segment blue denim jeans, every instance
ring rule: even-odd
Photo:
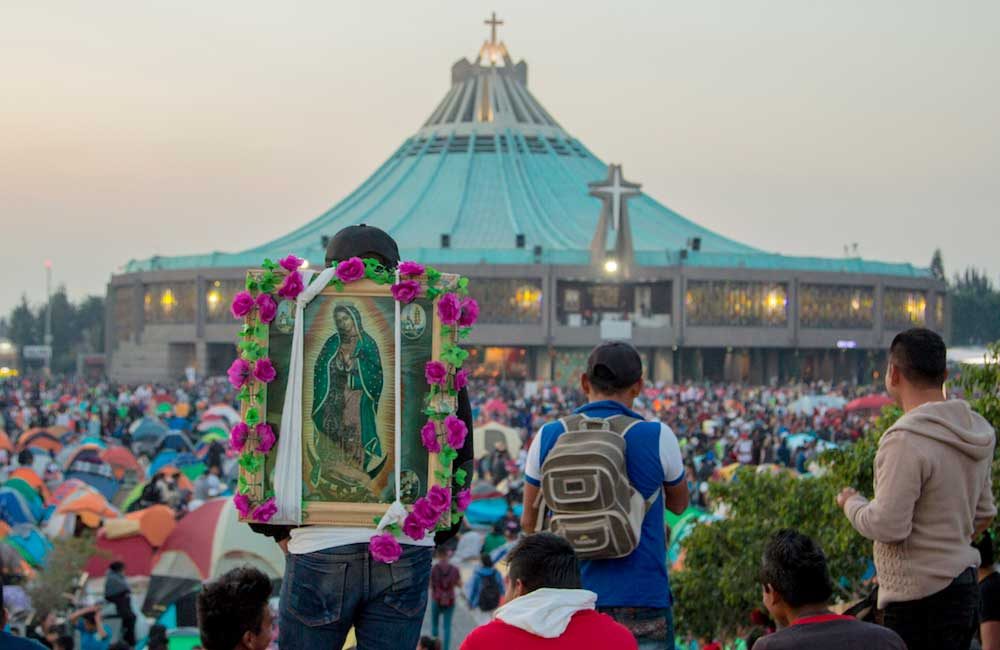
[[[417,647],[428,595],[432,548],[405,545],[401,558],[391,565],[377,562],[370,555],[367,544],[354,544],[302,555],[288,554],[280,601],[279,646],[291,649],[341,650],[350,629],[354,626],[358,650],[392,650]]]
[[[663,609],[639,607],[599,607],[597,610],[608,615],[631,631],[637,642],[639,650],[675,650],[675,640],[673,619],[671,607]]]
[[[454,604],[447,607],[443,607],[433,600],[431,603],[431,619],[432,623],[431,630],[431,636],[436,638],[439,637],[439,619],[441,622],[441,629],[443,630],[442,645],[442,650],[450,650],[450,645],[453,613],[455,608]]]

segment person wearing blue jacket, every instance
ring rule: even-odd
[[[501,604],[505,592],[504,579],[498,570],[493,566],[493,562],[489,553],[482,553],[480,557],[481,565],[475,572],[472,580],[469,585],[468,599],[473,616],[478,626],[491,621],[493,611]]]

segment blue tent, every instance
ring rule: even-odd
[[[497,498],[475,500],[470,503],[465,514],[466,519],[470,525],[492,525],[501,520],[505,515],[508,505],[507,500],[501,496]],[[514,506],[514,511],[516,515],[520,516],[522,508],[519,503]]]
[[[155,418],[146,417],[134,423],[130,428],[129,431],[134,441],[138,441],[148,439],[158,440],[169,432],[169,428],[162,422]]]
[[[158,448],[159,451],[170,449],[180,452],[189,452],[194,450],[190,440],[181,431],[171,431],[160,440]]]
[[[103,461],[88,460],[73,461],[65,475],[65,479],[76,478],[86,483],[100,492],[110,503],[119,489],[119,481],[115,478],[112,467]]]
[[[165,450],[157,454],[147,469],[147,478],[151,478],[153,476],[163,468],[169,465],[173,465],[174,460],[179,454],[173,450]]]
[[[167,420],[166,425],[172,430],[189,432],[191,429],[191,422],[189,419],[175,416]]]
[[[33,515],[31,508],[22,494],[13,488],[4,487],[0,489],[0,520],[5,521],[9,525],[13,527],[22,524],[33,524],[37,523],[37,517]]]
[[[36,526],[29,524],[22,524],[12,528],[10,532],[4,541],[16,549],[29,564],[36,567],[43,567],[47,556],[52,549],[52,545]]]

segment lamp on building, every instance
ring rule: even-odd
[[[619,269],[619,265],[617,260],[613,258],[607,258],[605,261],[603,266],[605,273],[609,274],[615,274]]]
[[[175,296],[171,289],[165,289],[161,295],[160,303],[164,313],[170,313],[177,303],[176,297]]]
[[[207,292],[206,298],[210,312],[216,312],[222,301],[221,290],[214,288]],[[215,286],[219,286],[220,282],[216,281]]]

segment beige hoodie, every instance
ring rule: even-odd
[[[979,554],[970,544],[974,529],[996,515],[991,486],[991,466],[996,436],[989,423],[961,400],[925,403],[901,417],[882,437],[875,459],[875,498],[870,502],[859,494],[845,502],[844,511],[856,530],[874,543],[874,558],[879,580],[878,606],[923,598],[943,589],[967,568],[979,565]]]

